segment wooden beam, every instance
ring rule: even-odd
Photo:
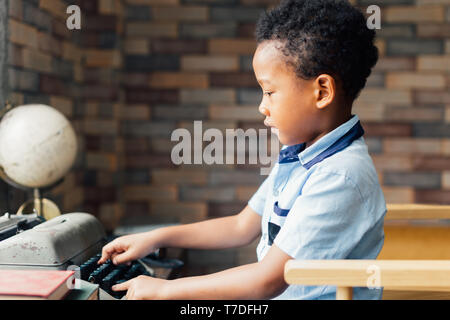
[[[450,205],[440,205],[418,204],[387,204],[387,213],[384,220],[392,220],[407,219],[411,220],[418,219],[418,220],[423,219],[450,219]]]
[[[445,291],[450,290],[450,260],[289,260],[285,266],[285,280],[290,284],[313,285],[334,285],[340,287],[362,287],[379,286],[388,289],[393,288],[393,290],[427,290],[427,288],[438,291]]]

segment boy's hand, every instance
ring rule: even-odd
[[[126,299],[129,300],[138,300],[159,299],[158,294],[162,292],[162,288],[168,280],[159,279],[151,277],[145,276],[139,276],[130,280],[114,286],[112,288],[113,291],[122,291],[127,290]]]
[[[156,250],[155,244],[153,244],[151,239],[149,233],[139,233],[135,234],[123,236],[116,239],[104,246],[102,250],[102,255],[97,264],[101,264],[105,262],[109,259],[115,264],[120,264],[129,262],[143,257]]]

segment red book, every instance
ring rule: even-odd
[[[56,300],[63,299],[73,287],[74,281],[74,271],[40,270],[0,270],[0,299],[33,299]]]

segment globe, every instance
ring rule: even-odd
[[[70,123],[62,113],[50,106],[38,104],[17,106],[4,115],[0,123],[0,165],[9,179],[21,186],[31,188],[41,188],[51,185],[62,178],[71,168],[75,160],[77,149],[77,142],[75,133]]]

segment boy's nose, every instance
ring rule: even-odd
[[[258,110],[259,112],[267,117],[270,116],[270,113],[267,107],[266,108],[262,102],[259,106]]]

